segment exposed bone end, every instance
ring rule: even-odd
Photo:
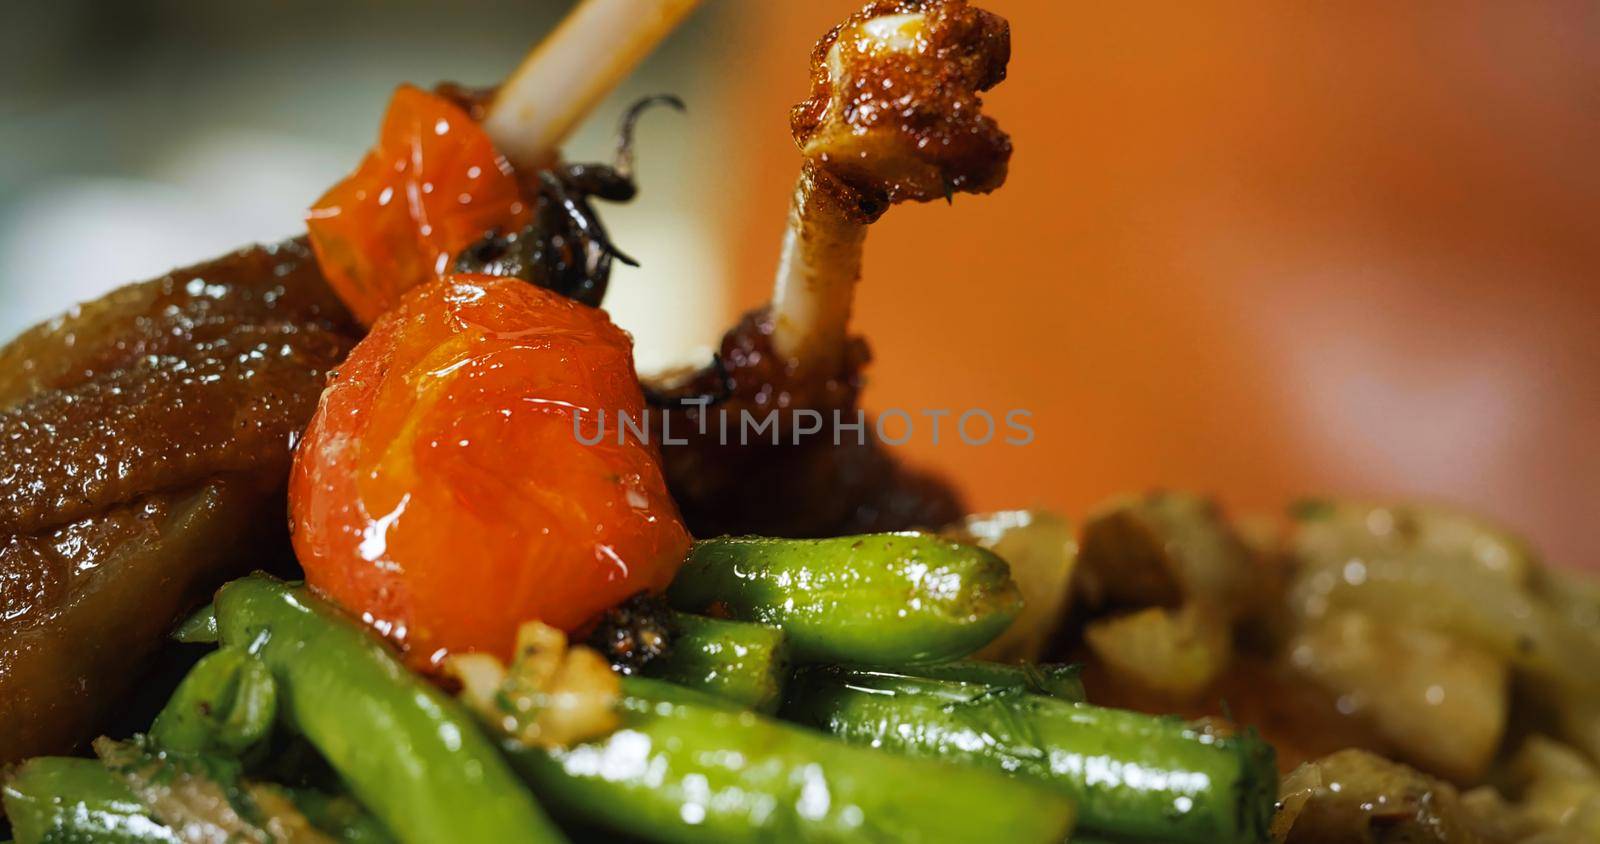
[[[968,5],[966,0],[878,0],[850,17],[819,42],[812,57],[813,84],[810,97],[792,110],[790,128],[808,163],[858,195],[853,203],[873,220],[892,202],[943,199],[957,192],[987,193],[1003,184],[1011,151],[1010,139],[981,109],[980,93],[1003,81],[1010,54],[1009,27],[1004,18]]]

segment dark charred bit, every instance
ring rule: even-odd
[[[774,326],[770,310],[763,308],[746,313],[722,338],[719,349],[709,365],[671,382],[647,385],[646,391],[661,405],[691,408],[728,403],[763,413],[770,409],[811,408],[825,413],[853,410],[862,382],[861,373],[872,357],[865,339],[852,336],[837,372],[797,378],[793,364],[775,351],[771,342]]]
[[[625,675],[636,674],[652,661],[669,654],[674,633],[671,611],[663,597],[641,592],[622,604],[606,612],[588,639],[588,643],[609,660],[615,672]]]
[[[943,479],[905,466],[874,437],[872,417],[857,410],[857,399],[870,352],[864,340],[851,337],[839,371],[830,375],[800,374],[771,347],[773,326],[769,311],[759,310],[747,314],[725,336],[712,364],[667,383],[647,385],[646,396],[662,412],[655,416],[668,484],[693,535],[704,537],[725,534],[760,534],[791,537],[809,537],[942,526],[967,512],[958,492]],[[795,438],[793,428],[797,409],[813,410],[826,420],[863,425],[861,436]],[[775,411],[773,427],[745,442],[738,431],[742,418],[763,419]]]
[[[638,194],[634,177],[634,131],[640,115],[654,104],[668,104],[682,111],[684,103],[672,95],[659,95],[638,100],[624,115],[619,130],[615,164],[577,163],[563,165],[522,178],[525,192],[536,198],[532,224],[517,232],[492,231],[460,253],[453,265],[454,271],[516,277],[596,308],[603,302],[613,260],[635,267],[639,263],[616,247],[590,202],[591,198],[612,202],[628,202]],[[441,87],[440,92],[467,108],[480,101],[479,96],[464,89]]]

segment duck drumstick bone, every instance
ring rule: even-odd
[[[877,0],[832,30],[815,46],[811,95],[792,110],[792,129],[804,157],[771,307],[747,315],[725,335],[711,367],[653,384],[648,394],[666,415],[662,454],[670,485],[691,530],[702,537],[726,533],[759,533],[783,536],[824,536],[944,524],[965,511],[957,491],[937,478],[908,469],[862,430],[800,439],[799,410],[844,423],[858,418],[859,371],[868,358],[865,342],[848,334],[848,322],[867,226],[895,203],[994,190],[1004,181],[1010,141],[980,109],[978,94],[1002,80],[1010,53],[1007,22],[958,0]],[[771,439],[747,442],[741,424],[776,412]],[[667,443],[668,432],[687,441]]]
[[[809,98],[792,109],[791,128],[804,157],[792,204],[772,302],[773,348],[799,373],[831,375],[837,371],[844,355],[854,287],[859,279],[867,226],[897,202],[949,199],[957,192],[988,193],[1003,184],[1011,151],[1010,140],[982,110],[978,94],[1003,81],[1009,56],[1009,26],[1003,18],[958,0],[878,0],[850,17],[819,42],[812,58],[813,83]]]

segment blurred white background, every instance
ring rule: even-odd
[[[571,4],[565,0],[468,0],[446,4],[406,0],[331,4],[309,0],[231,0],[221,3],[168,0],[67,1],[10,5],[0,46],[0,337],[115,287],[253,243],[299,234],[303,209],[357,163],[373,140],[389,94],[398,82],[491,84],[507,74]],[[632,205],[601,207],[621,247],[642,261],[646,271],[617,268],[610,301],[616,320],[635,334],[642,368],[657,368],[715,340],[725,287],[718,228],[709,224],[716,196],[694,186],[697,174],[712,171],[723,156],[716,133],[695,130],[718,120],[711,64],[690,60],[723,26],[715,8],[704,10],[598,111],[566,148],[574,160],[610,159],[615,118],[632,98],[661,91],[678,93],[691,103],[687,118],[662,110],[643,121],[639,146],[640,199]]]

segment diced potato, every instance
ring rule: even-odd
[[[1406,766],[1360,750],[1344,750],[1298,768],[1284,779],[1280,792],[1280,809],[1270,829],[1272,839],[1280,844],[1360,844],[1364,842],[1405,842],[1409,844],[1473,844],[1501,840],[1485,835],[1473,813],[1465,810],[1454,787]]]
[[[1559,728],[1564,739],[1585,752],[1593,759],[1600,759],[1600,700],[1584,690],[1570,688],[1548,692],[1548,697],[1553,698]]]
[[[1471,642],[1539,678],[1592,695],[1600,695],[1600,675],[1591,668],[1600,663],[1600,644],[1531,591],[1508,582],[1504,576],[1486,572],[1458,555],[1422,551],[1396,556],[1328,558],[1339,562],[1304,560],[1288,594],[1291,610],[1308,622],[1342,610],[1360,611],[1385,620],[1431,629]]]
[[[1247,549],[1258,558],[1266,558],[1275,556],[1281,553],[1285,535],[1284,525],[1280,518],[1257,512],[1237,515],[1232,521],[1234,530]]]
[[[1192,494],[1159,492],[1140,497],[1118,500],[1105,507],[1085,524],[1078,568],[1074,578],[1074,592],[1091,608],[1119,609],[1204,603],[1228,618],[1236,618],[1259,606],[1267,595],[1261,569],[1253,555],[1210,499]]]
[[[1449,557],[1470,565],[1477,572],[1496,576],[1518,586],[1527,583],[1537,558],[1520,538],[1475,516],[1438,506],[1380,504],[1320,500],[1302,502],[1293,509],[1293,545],[1296,556],[1314,564],[1341,564],[1350,559],[1420,555]]]
[[[976,658],[1008,662],[1037,660],[1067,611],[1069,586],[1078,546],[1070,524],[1065,518],[1047,511],[1016,510],[973,515],[946,530],[946,534],[957,540],[979,545],[994,552],[1007,561],[1024,600],[1024,609],[1004,634],[976,654]]]
[[[1507,785],[1519,799],[1513,807],[1518,841],[1557,843],[1571,841],[1600,842],[1600,770],[1579,750],[1536,734],[1526,740],[1506,767]]]
[[[1232,650],[1228,624],[1194,605],[1177,611],[1154,607],[1124,615],[1097,620],[1085,627],[1085,643],[1107,670],[1139,687],[1176,701],[1190,700],[1206,689],[1228,666]]]
[[[1523,788],[1540,779],[1563,779],[1593,781],[1600,784],[1600,772],[1593,762],[1576,749],[1544,736],[1534,735],[1524,741],[1506,768],[1509,778],[1509,784],[1515,788]]]
[[[1367,716],[1377,730],[1399,750],[1406,761],[1458,782],[1474,782],[1483,775],[1497,748],[1506,723],[1508,707],[1508,667],[1504,660],[1475,646],[1430,630],[1387,623],[1360,612],[1338,612],[1303,629],[1289,644],[1292,666],[1339,697],[1341,709]]]
[[[1545,603],[1565,623],[1583,635],[1596,650],[1600,652],[1600,579],[1589,573],[1541,566],[1535,573],[1532,585],[1533,595]]]

